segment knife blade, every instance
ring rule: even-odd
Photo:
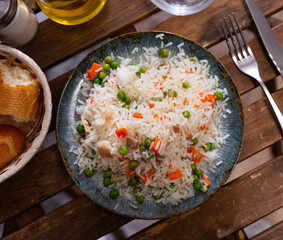
[[[259,8],[252,0],[245,0],[253,19],[255,23],[262,40],[267,51],[276,68],[277,68],[283,78],[283,49],[275,35],[272,30],[269,24]]]

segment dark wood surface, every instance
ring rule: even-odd
[[[114,214],[89,200],[87,196],[78,191],[65,169],[56,144],[39,153],[18,173],[0,185],[0,223],[5,221],[4,239],[94,239],[114,230],[133,219]],[[213,239],[236,236],[238,230],[283,206],[282,174],[283,164],[282,156],[274,159],[257,168],[226,185],[210,199],[201,206],[191,211],[162,221],[136,235],[131,239],[194,239]],[[119,34],[135,31],[133,24],[159,11],[151,2],[146,0],[122,1],[108,0],[106,6],[98,16],[86,24],[75,26],[63,26],[48,20],[40,24],[38,34],[32,42],[21,49],[30,56],[45,70],[101,41]],[[224,0],[214,2],[210,7],[203,11],[194,15],[183,17],[173,17],[155,27],[153,29],[177,33],[196,41],[204,46],[212,46],[223,38],[218,21],[234,11],[238,17],[243,28],[251,27],[251,19],[243,0],[232,1]],[[243,161],[282,139],[268,103],[264,98],[244,108],[245,130],[243,146],[239,161]],[[272,82],[278,74],[266,56],[260,40],[254,39],[249,42],[259,64],[262,77],[265,82]],[[241,95],[258,86],[254,81],[240,72],[233,63],[229,55],[225,55],[219,58],[231,75]],[[61,191],[75,189],[74,200],[47,214],[43,213],[40,203],[57,193]],[[55,129],[55,123],[58,104],[62,90],[71,72],[67,72],[49,82],[52,93],[53,113],[50,131]],[[278,11],[283,8],[282,0],[267,1],[257,0],[256,2],[267,16]],[[254,239],[279,239],[282,234],[282,222],[259,235]],[[273,97],[283,111],[283,89],[274,92]],[[283,24],[274,27],[274,31],[283,46]],[[34,0],[25,0],[31,8],[38,11]]]

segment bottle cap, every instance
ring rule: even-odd
[[[17,6],[18,4],[17,0],[0,0],[0,30],[4,28],[11,23],[12,19],[13,20],[17,10]]]

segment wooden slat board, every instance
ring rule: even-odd
[[[182,35],[202,44],[207,47],[221,40],[222,34],[219,21],[226,17],[234,12],[238,18],[239,22],[243,29],[247,27],[251,24],[251,18],[248,11],[245,1],[238,1],[223,0],[221,1],[214,1],[211,6],[204,10],[196,14],[191,15],[182,17],[174,17],[160,24],[153,29],[163,31],[170,31]],[[256,2],[266,16],[278,11],[283,8],[283,0],[263,1],[258,0],[254,2]]]
[[[222,238],[232,233],[238,229],[251,223],[257,219],[283,206],[283,190],[280,186],[283,180],[283,176],[280,171],[283,167],[283,157],[280,157],[261,167],[254,172],[241,177],[224,187],[209,200],[199,207],[191,211],[163,221],[135,236],[131,239],[211,239]],[[124,217],[113,214],[105,209],[98,206],[84,195],[60,208],[3,239],[70,239],[70,237],[84,239],[94,239],[103,235],[109,231],[118,227],[130,220]],[[69,230],[72,225],[72,231]]]
[[[282,240],[283,238],[283,221],[275,225],[269,229],[263,232],[256,236],[257,237],[252,238],[252,240]]]
[[[208,201],[193,211],[185,213],[179,216],[169,218],[160,223],[154,225],[132,237],[131,239],[171,239],[177,236],[175,239],[215,239],[222,238],[247,225],[275,210],[283,206],[283,191],[282,187],[283,177],[282,173],[283,165],[283,158],[282,156],[261,167],[252,174],[246,174],[223,188]]]
[[[44,70],[49,67],[54,65],[99,42],[110,36],[118,33],[129,26],[159,10],[148,0],[131,0],[131,4],[126,0],[121,1],[113,0],[108,0],[100,13],[95,18],[84,24],[73,26],[63,26],[48,19],[40,24],[39,27],[38,32],[33,41],[19,49],[34,59],[39,65]]]

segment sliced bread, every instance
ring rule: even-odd
[[[0,114],[5,115],[11,115],[23,120],[27,122],[30,121],[34,121],[38,118],[39,112],[39,99],[40,91],[39,86],[38,79],[33,77],[30,72],[17,66],[10,66],[0,61]]]

